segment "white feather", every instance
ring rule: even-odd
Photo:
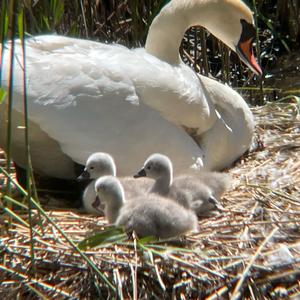
[[[230,88],[206,77],[199,76],[191,69],[180,62],[178,51],[181,40],[186,29],[196,24],[204,25],[209,31],[222,40],[232,49],[236,49],[242,33],[241,19],[253,24],[252,12],[242,2],[230,1],[221,2],[209,1],[192,1],[172,0],[166,4],[154,20],[149,30],[145,48],[132,50],[119,45],[108,45],[85,40],[49,35],[26,39],[26,63],[27,83],[30,117],[30,123],[34,130],[30,137],[33,166],[36,172],[58,177],[72,177],[72,161],[83,164],[91,153],[99,151],[110,152],[115,158],[121,175],[131,174],[152,152],[159,152],[167,155],[176,162],[177,171],[184,171],[192,165],[203,166],[208,169],[220,169],[230,165],[236,159],[249,147],[253,131],[253,120],[251,112],[242,98]],[[23,103],[23,80],[22,51],[20,41],[16,39],[16,47],[14,81],[14,122],[22,119]],[[12,156],[21,167],[25,160],[22,150],[24,137],[14,127]],[[4,60],[2,87],[8,88],[9,51],[11,45],[8,43],[4,52]],[[0,117],[4,121],[0,122],[0,146],[5,147],[5,110],[1,104]],[[49,156],[51,161],[58,160],[56,171],[52,163],[46,161]],[[249,66],[253,68],[252,64],[246,61]]]

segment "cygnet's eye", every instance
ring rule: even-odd
[[[90,170],[93,170],[95,168],[92,166],[91,165]]]
[[[150,170],[151,168],[150,164],[149,166],[146,167],[147,170]]]

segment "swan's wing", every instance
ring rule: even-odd
[[[254,122],[252,113],[249,107],[242,97],[235,91],[231,88],[212,79],[200,75],[200,79],[205,87],[206,91],[210,95],[210,99],[216,109],[217,115],[214,125],[200,136],[194,136],[195,140],[202,145],[205,155],[204,164],[208,170],[215,170],[224,168],[230,165],[248,149],[251,143],[254,130]]]
[[[167,63],[163,62],[155,57],[146,53],[143,49],[135,49],[134,54],[137,59],[144,62],[142,66],[143,77],[141,74],[141,70],[135,67],[131,63],[125,66],[130,71],[132,79],[144,103],[158,111],[166,119],[185,128],[195,130],[198,135],[212,127],[216,119],[214,107],[196,73],[189,67],[183,64],[175,67]]]
[[[30,119],[37,124],[54,139],[59,142],[63,152],[79,163],[84,163],[89,154],[96,151],[105,151],[111,153],[115,157],[121,171],[125,174],[135,171],[148,155],[154,152],[161,152],[166,154],[176,161],[178,168],[186,168],[203,154],[196,143],[181,129],[160,116],[158,112],[142,102],[140,96],[145,90],[145,86],[149,85],[168,94],[175,84],[166,79],[166,74],[163,82],[158,82],[163,78],[154,73],[153,79],[148,73],[152,62],[141,61],[138,54],[121,46],[100,44],[93,42],[56,36],[44,36],[27,40],[26,51],[26,58],[27,84],[30,115]],[[22,54],[20,44],[17,40],[16,45],[14,84],[14,109],[22,111],[23,80],[22,75]],[[5,52],[5,60],[2,83],[4,87],[8,85],[9,53],[8,48]],[[127,159],[135,153],[134,160]],[[133,73],[134,66],[139,66]]]
[[[33,87],[37,97],[36,101],[43,104],[51,104],[61,106],[75,105],[78,92],[84,95],[103,96],[113,93],[119,93],[127,101],[132,104],[138,104],[140,100],[139,96],[143,96],[142,101],[159,112],[167,119],[174,123],[190,128],[196,128],[202,130],[203,126],[210,128],[210,119],[215,120],[214,108],[208,100],[201,82],[195,73],[188,67],[183,64],[176,68],[146,53],[144,49],[131,50],[119,45],[110,45],[83,40],[57,36],[41,36],[27,40],[27,62],[29,85]],[[17,54],[19,61],[16,65],[20,66],[21,56],[20,42],[17,40]]]

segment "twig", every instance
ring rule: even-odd
[[[242,291],[240,291],[244,282],[249,274],[249,272],[255,261],[258,257],[265,246],[270,240],[273,236],[278,230],[280,228],[276,227],[271,231],[271,232],[265,239],[256,251],[252,258],[245,269],[238,282],[235,288],[231,297],[232,300],[235,300],[240,298],[241,292]]]

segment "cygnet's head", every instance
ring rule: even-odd
[[[95,179],[96,179],[102,176],[109,175],[116,176],[116,168],[115,163],[111,155],[101,152],[98,152],[91,154],[87,160],[85,168],[83,172],[78,178],[78,180]]]
[[[173,170],[172,163],[170,159],[165,155],[157,153],[150,155],[146,161],[145,162],[143,167],[138,173],[134,175],[134,178],[143,177],[148,177],[156,180],[162,177],[165,177],[172,178]]]
[[[106,204],[122,204],[125,200],[125,195],[123,186],[117,178],[113,176],[105,176],[98,178],[95,183],[95,191],[99,198]]]

